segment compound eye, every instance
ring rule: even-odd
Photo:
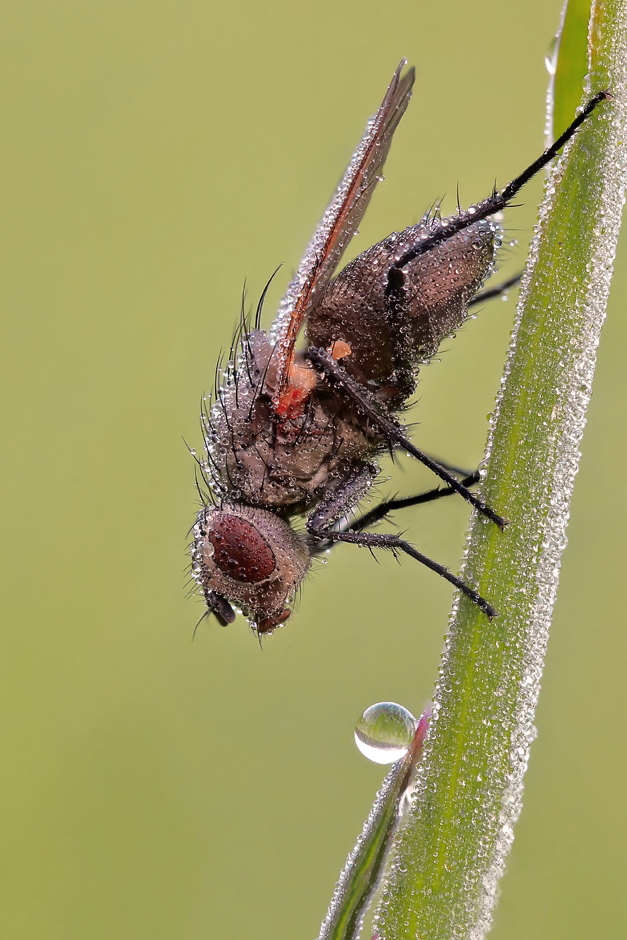
[[[265,580],[273,573],[276,567],[276,558],[270,546],[254,524],[238,515],[218,512],[212,518],[206,537],[212,548],[212,561],[221,571],[233,579],[242,582],[252,584]]]

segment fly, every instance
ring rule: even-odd
[[[283,299],[269,336],[259,327],[265,291],[252,324],[242,315],[225,377],[217,379],[214,404],[201,412],[206,456],[197,460],[204,487],[199,487],[203,504],[193,531],[192,573],[210,612],[225,626],[236,618],[234,607],[242,611],[261,637],[288,620],[293,600],[315,556],[342,542],[406,554],[442,576],[491,618],[498,613],[476,590],[398,535],[368,531],[392,511],[457,494],[500,529],[507,521],[469,489],[479,478],[428,456],[411,442],[398,416],[416,388],[419,367],[436,353],[442,340],[460,327],[471,306],[505,290],[512,282],[482,293],[482,284],[493,271],[501,233],[494,216],[506,207],[522,187],[557,154],[596,107],[611,96],[604,91],[594,96],[559,139],[513,181],[470,208],[443,220],[437,212],[374,245],[334,275],[346,248],[360,223],[381,173],[394,133],[410,101],[416,73],[401,61],[379,109],[366,126],[366,131]],[[403,449],[427,466],[446,485],[406,499],[389,499],[356,517],[350,517],[379,474],[378,455]],[[304,532],[293,523],[305,517]]]

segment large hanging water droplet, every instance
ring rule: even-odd
[[[393,763],[405,755],[414,737],[417,722],[411,712],[396,703],[382,702],[371,706],[363,712],[355,726],[355,741],[358,748],[368,759],[381,764]]]

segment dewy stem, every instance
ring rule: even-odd
[[[374,921],[379,939],[424,938],[431,940],[478,940],[489,930],[497,889],[521,806],[523,780],[534,730],[533,724],[571,497],[618,236],[627,174],[627,0],[592,2],[589,38],[589,94],[607,88],[615,100],[599,108],[564,151],[548,181],[522,290],[515,329],[489,440],[482,497],[512,522],[503,533],[475,515],[467,543],[463,577],[499,609],[500,617],[488,623],[472,603],[461,597],[455,608],[436,693],[433,718],[417,778],[417,796],[410,823],[404,828],[390,879]]]
[[[351,940],[359,934],[365,913],[372,897],[379,884],[392,840],[399,827],[399,808],[420,756],[430,716],[426,712],[418,722],[412,744],[404,758],[396,762],[386,777],[357,843],[341,874],[325,919],[322,924],[318,940]]]

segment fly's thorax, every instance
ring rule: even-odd
[[[267,451],[262,442],[272,432],[273,424],[272,400],[277,388],[278,353],[262,331],[256,330],[246,336],[235,367],[225,373],[222,385],[216,390],[215,401],[206,428],[205,445],[209,464],[212,469],[217,490],[232,500],[253,503],[261,502],[252,494],[260,494],[268,480],[269,464]],[[271,499],[268,505],[274,506]]]
[[[213,470],[219,492],[232,502],[279,510],[291,510],[312,505],[327,488],[335,473],[348,462],[367,458],[372,449],[372,443],[366,431],[347,420],[334,396],[321,398],[312,387],[303,412],[296,417],[277,418],[272,400],[278,388],[277,369],[278,356],[264,333],[251,333],[235,370],[228,374],[211,412],[206,443],[209,465]],[[297,353],[294,366],[317,381],[317,377],[301,353]]]
[[[220,507],[205,507],[199,514],[194,530],[194,541],[192,547],[192,572],[206,599],[212,592],[241,609],[251,620],[260,633],[270,631],[289,617],[289,604],[307,572],[311,558],[306,542],[282,519],[271,511],[243,505],[225,503]]]
[[[351,352],[341,363],[359,382],[370,387],[395,408],[413,392],[418,366],[436,352],[442,340],[459,327],[465,318],[469,303],[493,268],[495,252],[500,243],[499,229],[493,221],[481,221],[430,248],[394,272],[396,280],[390,289],[390,272],[403,256],[426,238],[446,229],[446,220],[431,218],[387,238],[359,256],[342,270],[309,314],[307,326],[307,343],[313,346],[330,349],[338,340],[350,346]]]

